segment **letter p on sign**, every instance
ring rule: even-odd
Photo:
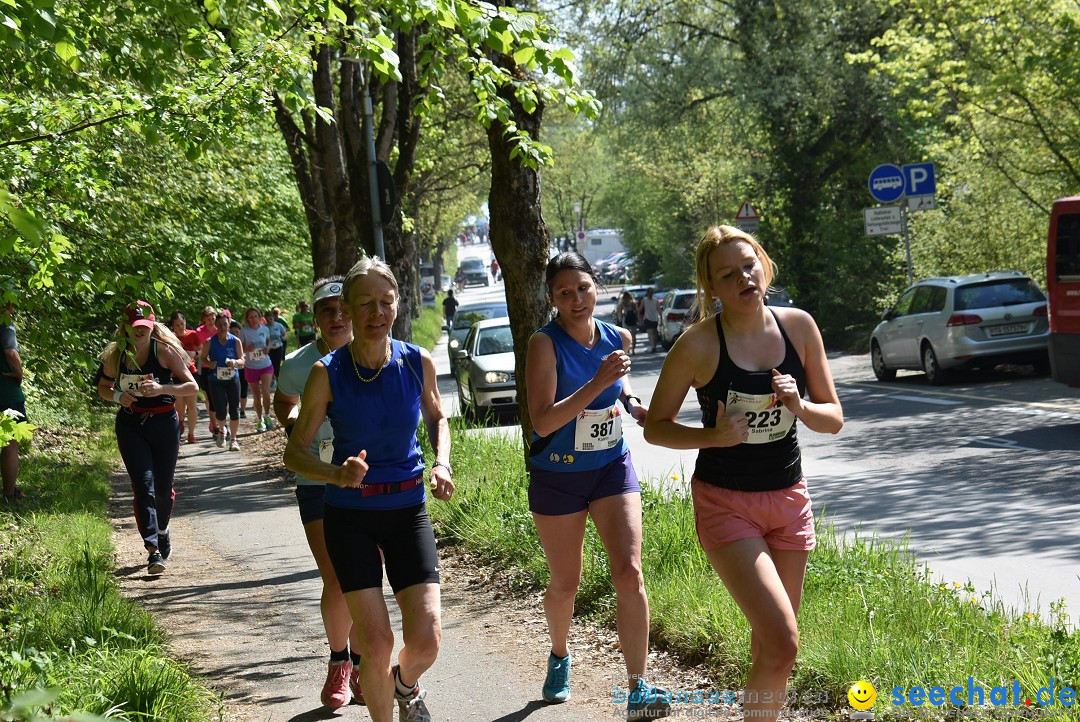
[[[922,163],[916,164],[904,165],[902,169],[904,179],[906,196],[923,196],[936,194],[936,186],[935,169],[933,163]]]

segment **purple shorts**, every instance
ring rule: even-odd
[[[628,450],[624,455],[597,469],[588,471],[560,472],[530,468],[530,479],[528,494],[530,511],[542,515],[566,515],[586,510],[591,502],[605,497],[640,492],[640,485],[632,464],[630,452]]]
[[[248,384],[258,384],[263,375],[272,375],[274,370],[272,365],[267,366],[268,367],[254,369],[245,367],[243,371],[245,379]]]

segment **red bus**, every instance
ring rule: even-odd
[[[1080,196],[1058,199],[1053,205],[1049,227],[1047,254],[1047,279],[1050,325],[1049,352],[1053,380],[1080,388]]]

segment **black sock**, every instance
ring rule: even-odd
[[[349,655],[354,666],[358,666],[360,664],[361,656],[355,652],[349,651]]]
[[[342,650],[338,652],[336,652],[331,649],[330,660],[332,662],[343,662],[349,660],[348,646]]]

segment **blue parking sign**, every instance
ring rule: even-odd
[[[923,196],[936,194],[936,183],[934,163],[907,164],[903,166],[904,192],[906,196]]]
[[[905,176],[898,166],[890,164],[883,164],[874,169],[869,176],[868,185],[871,195],[880,203],[890,203],[897,200],[905,194]]]

